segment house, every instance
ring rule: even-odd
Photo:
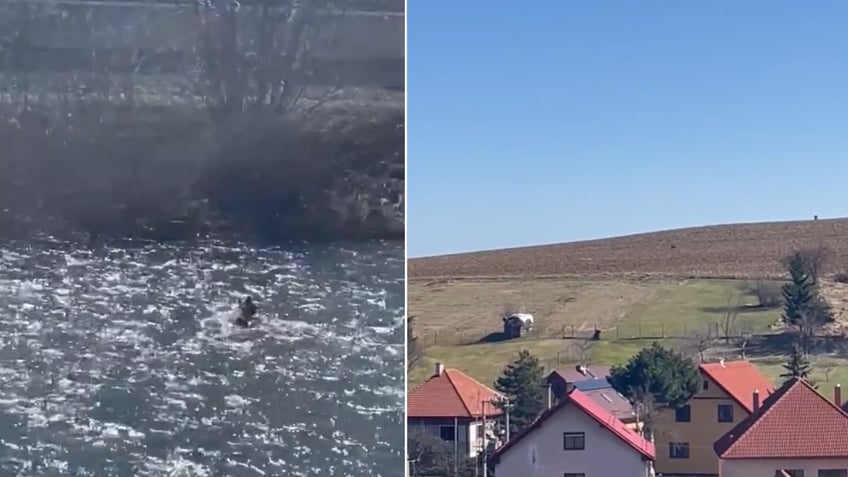
[[[512,438],[508,443],[496,450],[489,461],[494,467],[495,475],[505,477],[609,477],[649,477],[653,475],[654,445],[635,432],[580,390],[574,388],[554,406],[545,411],[531,424]]]
[[[494,432],[495,420],[504,413],[493,404],[503,399],[502,395],[465,374],[455,369],[445,369],[443,364],[437,362],[433,376],[410,392],[407,399],[407,428],[410,439],[418,432],[424,432],[453,444],[456,453],[474,457],[484,449],[484,428],[486,445],[497,440]]]
[[[701,381],[700,389],[687,403],[678,409],[661,409],[654,418],[654,440],[657,450],[655,466],[657,473],[665,477],[674,476],[718,476],[718,460],[712,447],[715,441],[750,415],[754,409],[753,395],[756,389],[764,397],[773,391],[773,385],[754,365],[744,360],[727,362],[723,360],[716,363],[704,363],[699,366]]]
[[[551,372],[546,379],[548,385],[557,401],[562,400],[571,389],[575,388],[581,391],[619,419],[633,429],[637,429],[637,418],[632,405],[629,400],[614,390],[607,379],[609,372],[609,367],[595,367],[577,366],[572,369],[558,369]]]
[[[755,412],[735,426],[715,443],[714,449],[719,459],[719,473],[721,477],[776,476],[803,477],[848,477],[848,414],[842,408],[841,388],[837,385],[834,389],[833,402],[820,394],[803,379],[793,378],[763,400],[761,407],[758,402],[759,397],[754,394]]]

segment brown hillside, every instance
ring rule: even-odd
[[[484,277],[530,275],[648,275],[672,277],[728,278],[767,278],[781,276],[780,259],[795,249],[824,244],[834,252],[830,262],[831,270],[848,267],[848,218],[824,220],[721,225],[671,230],[597,240],[430,257],[409,260],[409,278],[440,277]]]

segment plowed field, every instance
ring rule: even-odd
[[[834,255],[830,262],[833,267],[848,266],[848,219],[839,219],[723,225],[671,230],[597,240],[430,257],[410,260],[408,273],[411,279],[441,277],[494,277],[527,275],[596,276],[648,276],[686,278],[728,278],[735,279],[776,278],[782,275],[780,259],[795,249],[823,244],[832,249]]]

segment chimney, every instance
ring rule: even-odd
[[[721,358],[719,361],[720,366],[723,368],[725,367],[725,362],[724,358]]]
[[[435,376],[442,376],[445,368],[443,363],[439,362],[438,361],[435,365]]]
[[[834,404],[841,408],[843,404],[841,393],[841,386],[838,382],[834,387]]]
[[[753,392],[753,412],[757,412],[759,410],[760,406],[760,397],[759,392],[756,388]]]

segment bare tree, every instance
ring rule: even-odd
[[[712,327],[706,327],[708,328],[695,331],[689,337],[681,338],[677,347],[680,353],[690,357],[696,357],[701,362],[706,361],[706,353],[715,345],[715,337],[711,331]]]
[[[825,272],[834,254],[833,250],[823,243],[819,243],[817,246],[804,248],[800,249],[786,257],[781,262],[785,269],[796,254],[800,256],[804,262],[807,272],[814,283],[818,283],[819,279]]]
[[[199,26],[199,58],[203,74],[202,91],[212,117],[217,120],[225,120],[233,114],[260,109],[270,112],[283,113],[290,111],[301,98],[312,67],[310,62],[313,43],[322,39],[314,26],[318,11],[331,2],[311,0],[266,0],[257,3],[250,12],[245,12],[236,0],[206,0],[195,5]],[[317,102],[322,103],[338,93],[337,87]],[[243,27],[248,20],[252,20],[251,27]]]
[[[648,440],[652,440],[657,429],[657,425],[662,415],[659,411],[659,407],[652,393],[644,387],[639,389],[634,389],[632,395],[636,397],[632,403],[640,433]]]
[[[740,359],[746,359],[747,347],[750,343],[751,335],[749,332],[742,332],[736,341],[736,345],[740,348]]]
[[[424,352],[423,347],[419,340],[418,336],[414,334],[413,327],[413,322],[416,316],[409,316],[407,320],[407,373],[415,368],[420,363],[424,356]]]
[[[760,280],[755,283],[753,291],[758,300],[759,307],[770,308],[783,305],[782,286],[780,283],[768,281]]]
[[[825,380],[829,382],[830,380],[830,375],[833,370],[838,366],[832,361],[826,361],[817,365],[821,369],[825,376]]]
[[[588,366],[591,360],[592,356],[593,346],[595,342],[589,339],[578,339],[576,340],[572,340],[572,345],[575,349],[578,359],[578,363],[583,366]]]
[[[816,342],[816,337],[815,332],[818,326],[818,319],[809,311],[805,310],[801,312],[801,316],[797,323],[798,334],[797,341],[805,355],[809,355],[814,349]]]
[[[739,313],[739,309],[742,305],[742,296],[737,297],[734,305],[732,294],[728,294],[725,312],[721,322],[719,324],[722,334],[726,344],[729,344],[731,335],[734,333],[737,319]]]

